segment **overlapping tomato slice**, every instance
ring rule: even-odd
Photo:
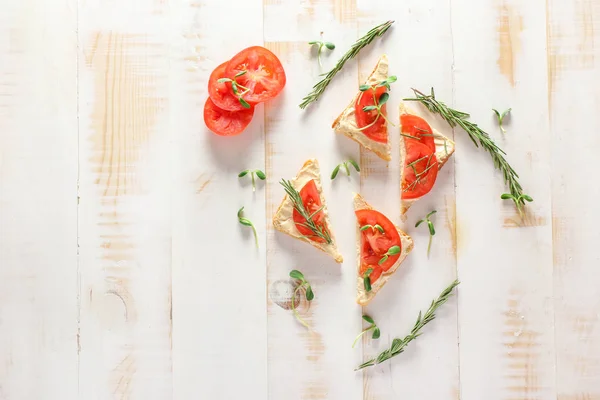
[[[207,127],[216,134],[220,136],[234,136],[240,134],[251,122],[254,112],[254,108],[239,110],[241,111],[230,111],[224,110],[216,106],[209,96],[205,104],[204,111],[204,120]]]
[[[316,226],[321,228],[325,233],[328,229],[325,222],[325,217],[323,211],[319,211],[322,205],[319,193],[316,184],[314,180],[309,180],[299,192],[301,198],[305,208],[310,215],[313,215],[312,220]],[[321,243],[326,242],[323,238],[316,236],[312,230],[306,226],[306,220],[294,207],[293,214],[293,218],[296,227],[301,234],[313,241]]]
[[[360,227],[368,225],[374,227],[378,224],[383,230],[383,232],[375,228],[369,228],[361,231],[360,273],[361,278],[370,267],[373,271],[369,276],[371,284],[377,281],[383,272],[388,271],[396,262],[400,256],[401,251],[398,254],[389,256],[385,261],[380,264],[379,263],[392,246],[399,246],[401,250],[401,241],[398,231],[392,222],[380,212],[373,210],[357,210],[355,213]]]
[[[218,66],[211,74],[208,81],[209,100],[205,103],[204,114],[204,120],[208,128],[218,135],[225,136],[232,136],[241,133],[248,125],[254,112],[254,105],[271,99],[279,94],[284,88],[286,81],[285,72],[281,63],[277,56],[267,49],[259,46],[254,46],[245,49],[238,53],[229,61]],[[228,79],[227,81],[218,82],[223,78]]]
[[[254,46],[243,50],[232,58],[227,65],[226,70],[227,77],[232,78],[240,73],[244,73],[236,78],[237,82],[243,87],[250,90],[243,98],[250,103],[257,103],[264,102],[277,96],[285,86],[286,80],[285,72],[281,63],[277,56],[267,49],[259,46]]]

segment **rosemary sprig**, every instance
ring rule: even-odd
[[[502,171],[504,179],[510,190],[510,197],[500,196],[504,199],[512,199],[520,214],[522,215],[526,199],[525,196],[533,201],[530,196],[524,195],[523,190],[518,180],[519,176],[504,157],[507,154],[493,142],[489,135],[476,124],[466,119],[471,115],[466,113],[452,109],[443,102],[437,100],[432,87],[430,96],[412,88],[416,98],[403,99],[406,101],[417,101],[424,105],[430,112],[438,114],[452,127],[460,126],[468,135],[477,148],[480,146],[490,154],[496,168]]]
[[[324,47],[330,50],[334,50],[335,49],[335,45],[334,44],[330,42],[318,41],[312,41],[307,43],[312,46],[315,45],[319,46],[318,47],[317,54],[318,63],[320,67],[322,67],[321,56],[322,51]]]
[[[375,340],[380,338],[381,333],[379,328],[371,317],[367,315],[362,315],[362,319],[370,324],[367,328],[363,329],[360,334],[356,337],[352,345],[352,348],[354,348],[356,344],[361,337],[368,332],[373,331],[372,338],[373,339]]]
[[[287,181],[282,178],[281,184],[292,202],[296,211],[306,220],[301,225],[309,229],[313,232],[313,236],[321,238],[328,244],[332,243],[331,235],[325,227],[316,224],[313,219],[314,216],[323,210],[324,206],[321,207],[311,214],[306,209],[299,193],[293,186],[289,180]]]
[[[512,108],[510,108],[502,113],[501,113],[495,109],[492,109],[496,115],[500,129],[503,134],[506,134],[506,131],[503,126],[503,121],[506,116],[511,112]]]
[[[237,96],[238,100],[243,107],[248,109],[251,108],[250,104],[245,101],[242,96],[249,92],[250,89],[238,83],[236,79],[237,78],[247,73],[247,71],[245,70],[239,72],[235,75],[233,79],[227,78],[222,78],[218,79],[219,83],[231,82],[233,92]]]
[[[239,179],[245,176],[250,173],[252,182],[252,187],[254,193],[256,189],[255,180],[255,176],[264,181],[266,179],[266,175],[263,171],[256,169],[258,170],[247,170],[241,171],[238,175]]]
[[[344,161],[336,166],[332,172],[331,177],[332,180],[335,179],[338,174],[339,170],[343,167],[345,169],[347,176],[350,176],[350,171],[349,164],[352,165],[357,172],[360,172],[360,168],[357,162],[353,160],[346,160],[348,161]]]
[[[430,219],[430,217],[438,211],[434,210],[432,211],[426,215],[426,217],[418,221],[415,225],[415,227],[418,227],[421,223],[426,222],[428,226],[429,232],[429,241],[427,251],[427,256],[429,257],[431,245],[432,243],[432,239],[436,232],[435,233],[435,228],[433,223]]]
[[[251,227],[252,230],[255,238],[256,247],[258,248],[259,246],[257,232],[255,227],[251,221],[243,216],[243,212],[244,208],[244,207],[240,208],[237,214],[238,220],[240,224],[246,226]]]
[[[381,265],[387,261],[390,255],[391,256],[396,255],[400,253],[401,251],[401,247],[396,245],[391,247],[388,250],[384,255],[379,261],[378,264]]]
[[[357,367],[355,370],[358,370],[378,364],[382,363],[402,353],[410,342],[418,337],[422,334],[420,331],[425,325],[435,319],[435,313],[440,306],[447,302],[455,287],[461,283],[456,279],[451,285],[444,289],[437,299],[433,301],[423,317],[421,312],[420,312],[416,322],[412,329],[410,334],[401,339],[396,337],[392,342],[390,348],[380,353],[377,357],[367,361]]]
[[[394,22],[395,21],[388,21],[373,28],[364,36],[354,43],[350,49],[345,54],[330,71],[324,74],[324,78],[313,86],[313,90],[305,97],[300,105],[300,109],[305,109],[308,105],[317,100],[323,93],[333,78],[343,67],[346,62],[356,56],[359,52],[376,38],[384,35]]]
[[[295,298],[301,290],[305,295],[307,301],[310,302],[314,299],[314,293],[311,286],[304,276],[299,270],[293,270],[289,272],[289,276],[297,281],[297,285],[294,291],[292,298],[292,310],[296,318],[301,324],[310,329],[310,326],[300,316],[296,307]]]

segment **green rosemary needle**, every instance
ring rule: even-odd
[[[372,29],[364,36],[354,43],[351,47],[330,71],[324,74],[324,78],[313,86],[313,90],[305,97],[300,105],[300,109],[305,109],[308,105],[317,100],[323,93],[335,75],[342,69],[346,62],[355,57],[362,49],[368,45],[375,39],[385,34],[394,22],[395,21],[388,21],[380,25],[379,25]]]
[[[437,299],[433,301],[424,316],[420,312],[416,322],[412,329],[410,334],[406,336],[402,339],[396,338],[392,341],[390,348],[383,351],[377,357],[367,361],[357,367],[355,370],[358,370],[378,364],[382,363],[402,353],[408,344],[422,334],[420,331],[425,325],[435,319],[435,313],[440,306],[447,302],[455,287],[459,285],[460,281],[456,280],[443,291]]]

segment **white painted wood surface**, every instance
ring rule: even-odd
[[[79,399],[370,399],[512,399],[600,400],[600,284],[596,200],[600,194],[592,176],[600,127],[600,2],[593,0],[407,0],[403,1],[329,0],[136,0],[0,0],[0,400]],[[463,132],[435,118],[432,125],[456,140],[458,150],[439,176],[434,191],[410,210],[407,222],[400,225],[398,134],[392,126],[393,160],[387,164],[331,130],[329,126],[384,51],[390,58],[390,72],[399,78],[392,91],[388,109],[393,122],[398,120],[397,104],[415,87],[425,91],[433,85],[439,98],[470,114],[506,151],[526,190],[535,200],[524,219],[498,197],[506,188],[486,153],[475,148]],[[235,138],[216,137],[203,126],[202,115],[208,75],[217,65],[249,45],[266,45],[282,59],[289,80],[282,96],[258,108],[247,132]],[[417,245],[405,264],[371,304],[363,309],[355,304],[355,222],[352,210],[352,193],[358,192],[412,235]],[[341,267],[313,249],[273,231],[270,218],[285,194],[277,181],[293,177],[304,161],[318,157],[333,225],[345,262]],[[321,72],[307,42],[322,37],[337,44],[334,52],[323,54],[326,71],[360,35],[388,18],[397,21],[388,34],[346,65],[317,104],[302,112],[297,106]],[[417,315],[456,276],[462,281],[459,291],[404,354],[386,364],[356,374],[353,368],[409,331]],[[293,268],[301,269],[313,285],[317,298],[304,316],[314,329],[309,332],[268,296]],[[383,330],[380,341],[364,339],[356,349],[350,348],[364,312],[373,316]],[[426,256],[427,232],[413,224],[433,208],[437,230],[430,258]],[[328,180],[336,163],[350,158],[361,161],[362,174]],[[247,168],[263,168],[269,177],[252,192],[248,181],[237,180],[237,172]],[[260,248],[256,249],[250,232],[238,224],[235,214],[242,205],[258,230]],[[503,137],[490,108],[513,109]]]

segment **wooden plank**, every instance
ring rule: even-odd
[[[600,340],[599,289],[600,280],[597,270],[598,258],[594,250],[595,244],[598,239],[597,222],[600,218],[594,201],[600,193],[597,186],[584,179],[581,172],[583,168],[589,168],[597,157],[595,150],[600,143],[596,133],[600,128],[598,113],[600,106],[600,8],[598,2],[582,0],[566,1],[549,0],[548,5],[548,99],[551,116],[552,180],[552,205],[554,264],[554,286],[557,392],[559,400],[600,399]]]
[[[264,2],[265,18],[265,39],[268,46],[282,59],[288,78],[286,89],[281,96],[267,105],[265,113],[267,188],[267,280],[270,290],[268,305],[268,394],[271,399],[343,399],[354,400],[362,398],[362,381],[353,369],[360,361],[360,350],[351,348],[354,337],[361,330],[360,309],[355,302],[355,220],[352,207],[352,193],[359,188],[358,176],[354,174],[349,178],[342,174],[332,182],[329,177],[336,164],[350,158],[358,161],[358,147],[344,137],[335,135],[330,126],[356,92],[357,61],[350,61],[333,81],[319,101],[303,111],[297,106],[317,81],[320,71],[315,55],[306,42],[321,38],[336,44],[335,52],[323,56],[323,72],[332,67],[356,39],[355,1],[339,1],[317,2],[291,1],[281,2],[268,0]],[[308,158],[317,158],[320,163],[324,194],[327,200],[334,233],[345,261],[342,266],[309,245],[273,231],[271,218],[284,197],[283,188],[277,183],[283,178],[292,179]],[[316,296],[308,311],[301,309],[302,316],[311,326],[312,332],[298,323],[290,311],[278,306],[274,288],[287,288],[288,272],[293,269],[300,269],[312,284]]]
[[[361,182],[361,193],[378,208],[415,239],[415,248],[398,271],[378,296],[365,310],[381,326],[382,336],[380,341],[363,341],[365,358],[370,358],[389,346],[394,337],[402,337],[410,332],[420,310],[425,311],[431,301],[456,278],[454,163],[452,157],[439,174],[434,190],[410,209],[406,223],[400,223],[400,173],[401,163],[399,145],[401,139],[398,126],[399,114],[398,106],[403,98],[411,96],[410,86],[426,90],[433,85],[440,96],[452,97],[452,50],[448,43],[451,39],[450,16],[450,3],[445,0],[413,1],[374,5],[370,3],[360,9],[359,31],[364,32],[391,17],[396,21],[389,33],[382,40],[360,55],[360,83],[370,73],[378,57],[383,53],[387,53],[390,61],[390,74],[398,77],[397,83],[393,84],[388,103],[388,114],[397,127],[389,126],[393,159],[388,165],[370,152],[361,151],[361,164],[364,171]],[[365,390],[364,399],[415,398],[457,398],[459,387],[458,373],[457,302],[453,299],[441,309],[437,320],[426,328],[422,337],[408,347],[405,353],[385,364],[365,371],[363,377]],[[433,209],[438,210],[433,220],[437,228],[430,255],[427,256],[428,230],[422,226],[416,229],[415,223]],[[432,125],[447,136],[452,137],[452,130],[438,120],[430,117]],[[421,112],[416,104],[406,105]],[[435,62],[431,62],[431,54],[436,54]]]
[[[173,313],[174,399],[184,399],[198,397],[216,399],[267,398],[266,276],[265,185],[260,180],[254,193],[248,177],[239,180],[237,174],[244,169],[264,169],[264,109],[262,105],[256,107],[253,121],[243,133],[235,137],[218,137],[205,127],[201,114],[207,97],[207,80],[213,69],[245,47],[263,44],[262,0],[251,0],[234,4],[217,0],[183,1],[171,6],[173,36],[171,129],[174,135],[173,159]],[[245,206],[245,216],[254,223],[258,232],[259,246],[257,250],[250,228],[239,225],[236,214],[241,206]]]
[[[42,0],[8,1],[0,1],[0,132],[0,398],[10,400],[29,400],[45,398],[75,399],[77,395],[77,164],[77,149],[76,22],[76,1],[67,1],[51,4]]]
[[[511,202],[500,200],[500,194],[508,191],[499,172],[495,170],[489,155],[481,149],[476,149],[463,131],[456,130],[457,251],[459,276],[462,282],[459,299],[461,399],[486,399],[555,398],[554,347],[552,295],[553,291],[550,183],[550,149],[546,144],[549,133],[546,96],[545,31],[545,0],[524,2],[491,0],[476,2],[458,0],[452,2],[455,94],[454,101],[457,108],[471,113],[471,120],[481,125],[507,153],[506,158],[518,173],[525,192],[534,198],[524,218],[520,218]],[[491,108],[504,110],[509,108],[513,110],[506,124],[507,134],[501,134]]]
[[[166,110],[169,105],[169,45],[165,28],[168,8],[166,2],[121,2],[85,1],[79,9],[79,35],[80,197],[79,217],[81,293],[80,388],[79,397],[83,399],[125,398],[130,399],[172,399],[171,356],[171,154],[167,150],[173,135]]]

